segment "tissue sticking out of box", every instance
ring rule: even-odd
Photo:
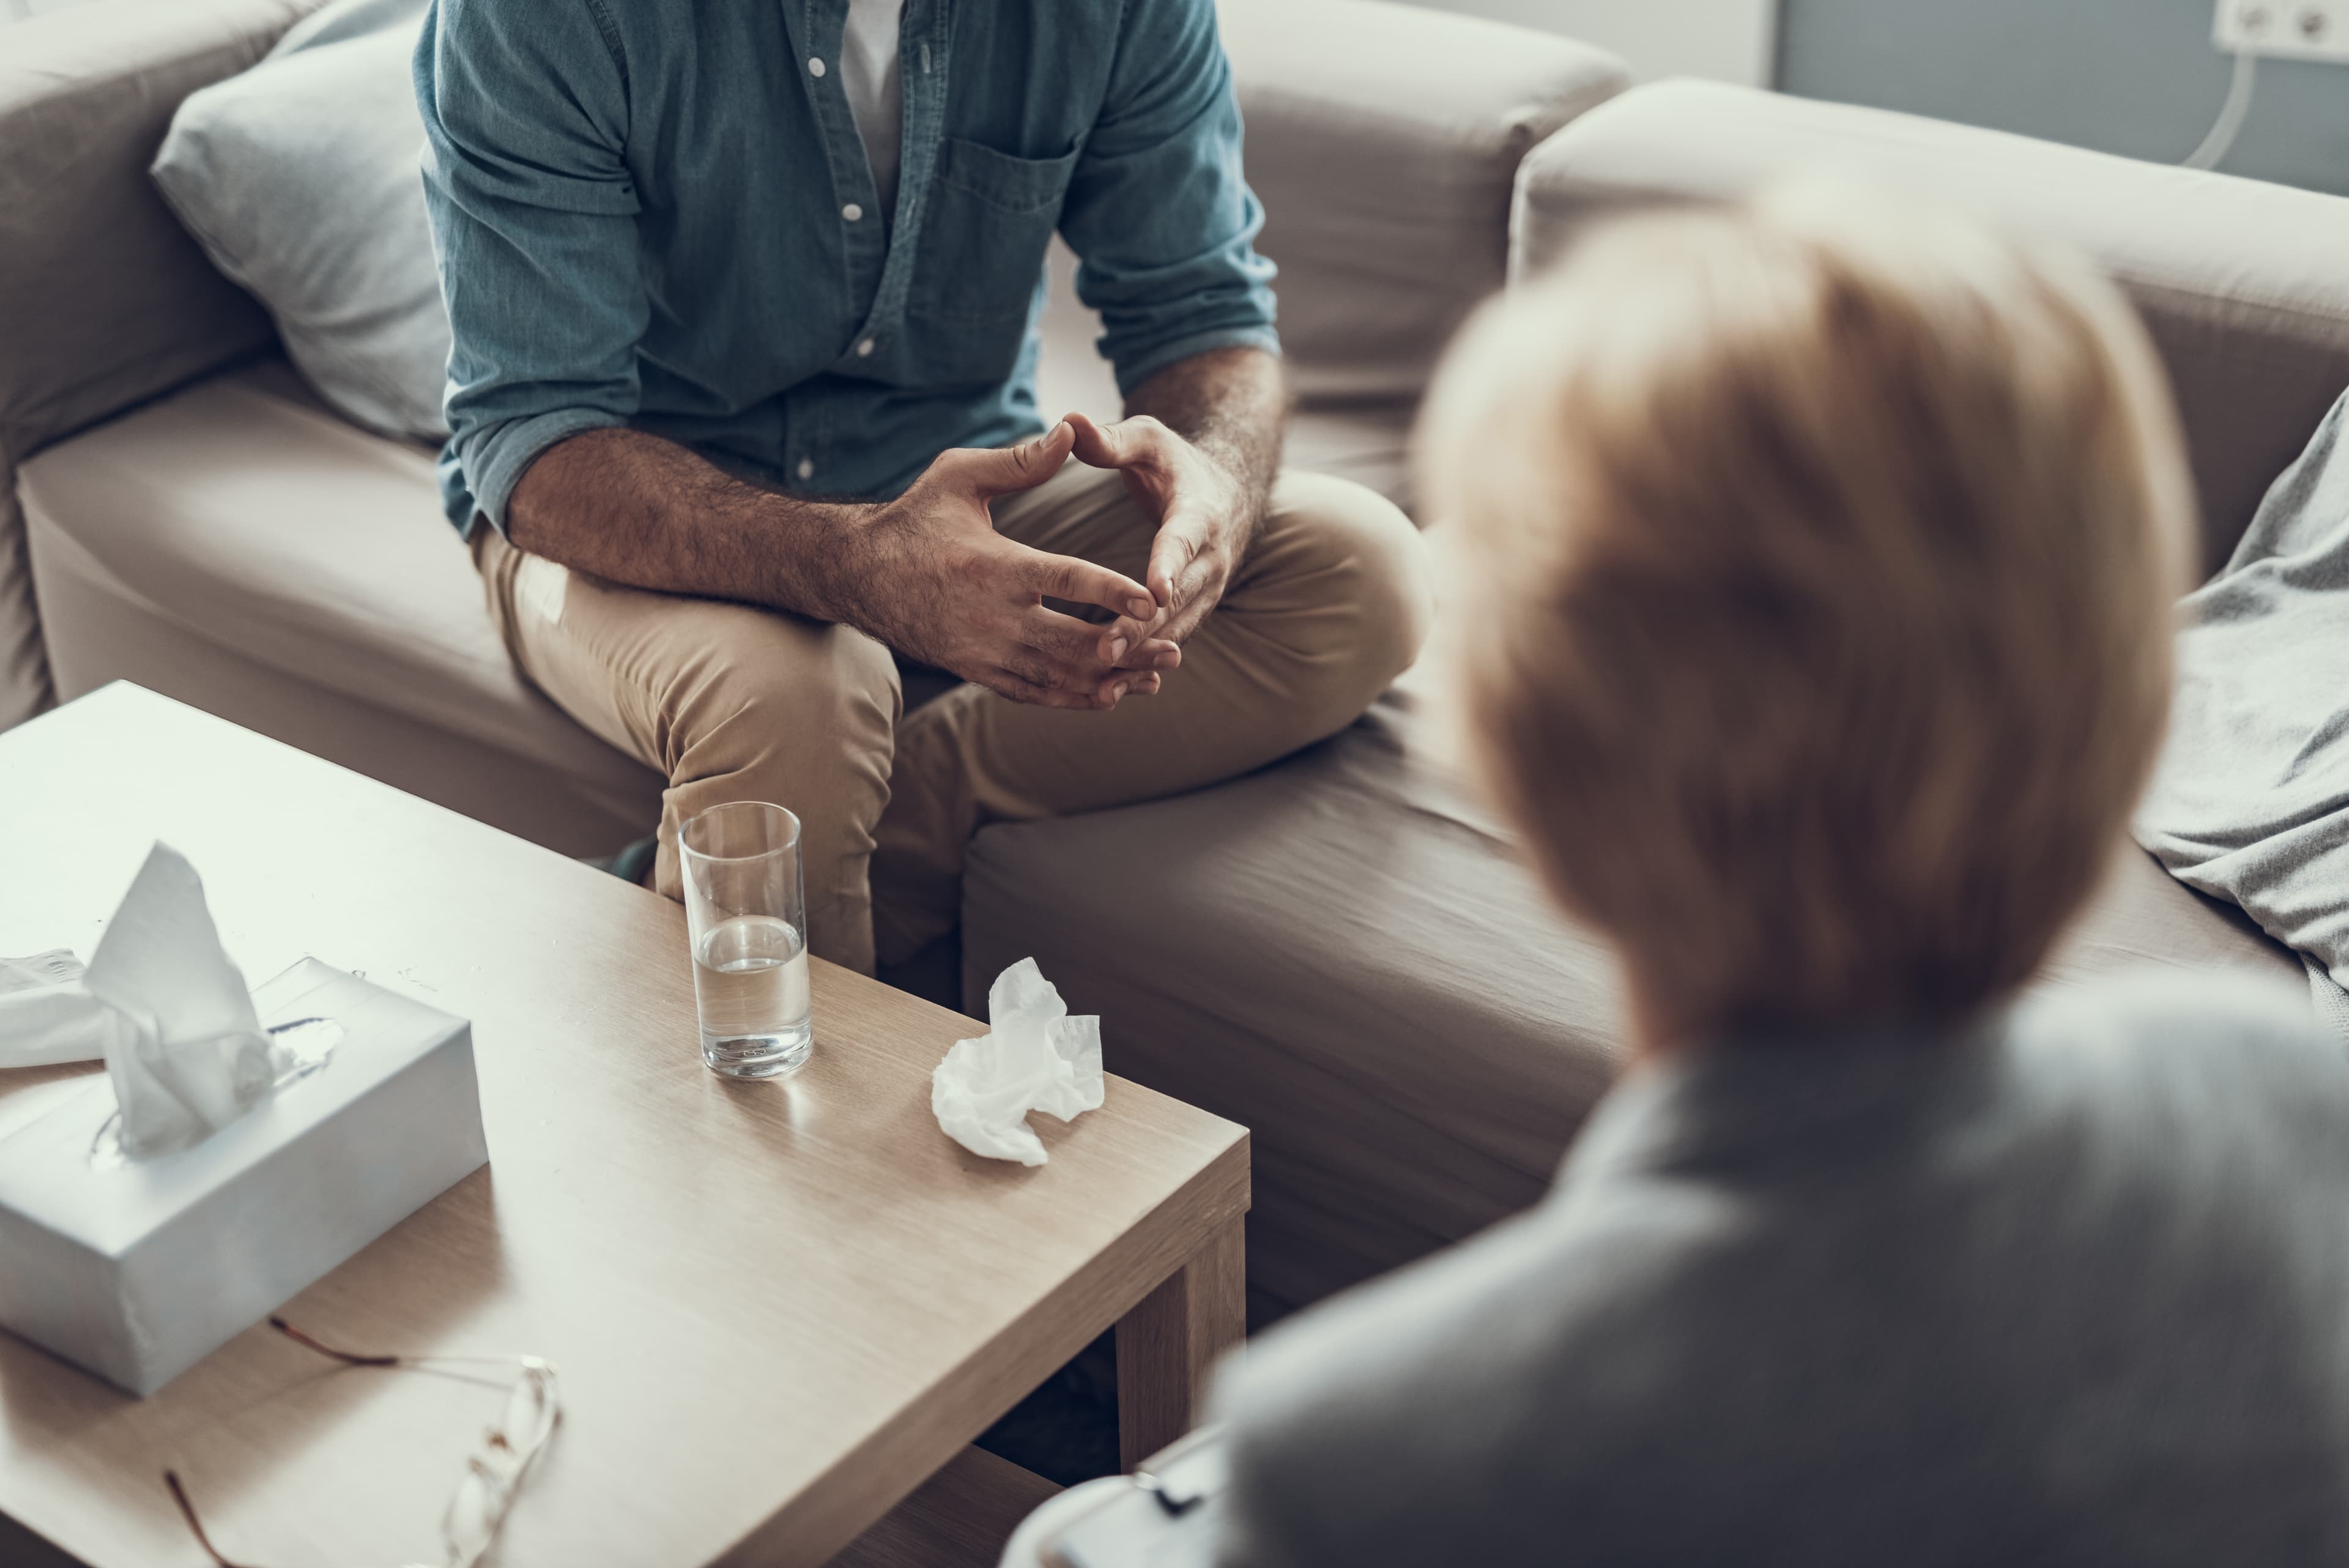
[[[1042,1111],[1065,1122],[1104,1103],[1104,1083],[1098,1017],[1070,1017],[1061,998],[1030,957],[1005,969],[989,990],[989,1033],[954,1044],[933,1075],[932,1106],[942,1130],[964,1147],[979,1156],[1040,1167],[1049,1155],[1025,1118],[1030,1111]]]
[[[118,1102],[121,1150],[136,1159],[189,1147],[240,1116],[273,1089],[286,1064],[262,1028],[242,975],[222,949],[196,873],[183,856],[158,841],[107,928],[82,981],[89,994],[114,1015],[103,1053]]]
[[[89,994],[82,982],[84,966],[70,950],[59,949],[26,958],[0,958],[0,1068],[30,1067],[101,1059],[118,1016]]]

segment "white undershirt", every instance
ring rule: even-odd
[[[842,47],[842,85],[864,148],[879,197],[882,221],[886,224],[894,210],[901,140],[902,83],[899,61],[899,31],[904,0],[849,0]]]

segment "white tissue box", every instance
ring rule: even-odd
[[[322,1066],[282,1086],[210,1137],[171,1155],[108,1167],[91,1158],[116,1102],[106,1078],[0,1141],[0,1324],[133,1393],[147,1396],[322,1276],[487,1160],[469,1023],[313,960],[305,960],[259,988],[254,998],[265,1028],[313,1017],[333,1019],[344,1032]]]

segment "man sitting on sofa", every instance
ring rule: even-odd
[[[634,0],[438,0],[419,41],[416,80],[427,130],[426,186],[454,335],[442,482],[450,519],[470,539],[506,644],[527,676],[587,728],[667,776],[655,884],[678,897],[677,825],[708,805],[769,799],[802,817],[812,950],[858,968],[906,957],[955,923],[965,840],[984,821],[1084,811],[1187,790],[1247,771],[1348,724],[1415,655],[1431,612],[1415,533],[1392,504],[1343,481],[1278,472],[1284,397],[1257,205],[1241,176],[1239,119],[1210,2],[854,0],[680,9]],[[1031,327],[1046,246],[1056,226],[1081,258],[1077,290],[1101,315],[1128,417],[1111,424],[1038,417]],[[906,715],[892,650],[970,682]]]

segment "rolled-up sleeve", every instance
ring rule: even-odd
[[[462,534],[481,515],[502,531],[508,502],[523,471],[549,446],[581,431],[626,425],[638,410],[637,348],[650,315],[636,248],[637,194],[625,163],[629,96],[617,33],[595,0],[436,0],[419,38],[414,77],[427,136],[422,175],[453,337],[446,408],[451,436],[442,462],[444,502]]]
[[[1102,317],[1101,353],[1112,363],[1123,393],[1173,362],[1209,349],[1245,345],[1278,352],[1271,264],[1253,250],[1264,215],[1242,172],[1242,123],[1211,0],[1135,0],[1123,30],[1106,104],[1080,156],[1061,216],[1061,233],[1081,262],[1075,280],[1079,297]]]

